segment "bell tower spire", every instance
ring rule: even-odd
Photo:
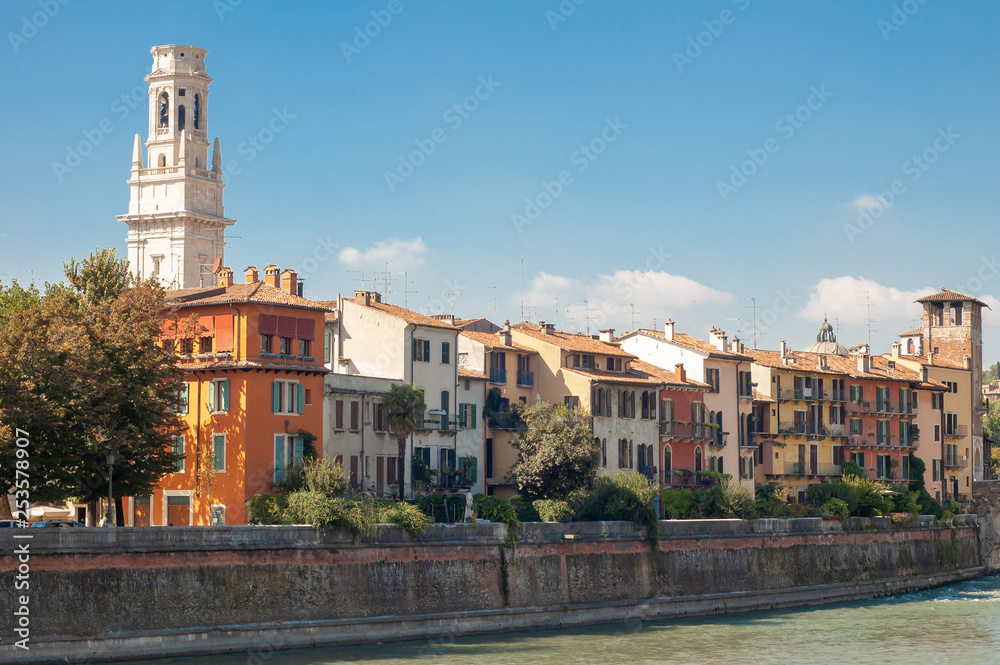
[[[142,279],[154,276],[169,288],[195,288],[215,285],[211,267],[216,258],[224,259],[225,229],[236,222],[224,215],[220,139],[215,139],[212,170],[208,163],[208,93],[213,79],[205,72],[206,49],[190,46],[167,45],[152,47],[153,64],[151,73],[144,78],[149,85],[149,123],[146,143],[147,159],[143,160],[140,137],[136,134],[129,182],[131,193],[128,214],[118,216],[118,220],[128,225],[128,256],[133,273]]]

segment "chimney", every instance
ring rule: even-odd
[[[728,343],[727,336],[724,331],[713,327],[710,332],[710,340],[717,349],[723,352],[728,351]]]
[[[217,275],[218,286],[226,287],[233,286],[234,282],[234,273],[229,267],[221,267]]]
[[[287,293],[294,295],[298,295],[297,278],[297,272],[290,269],[286,269],[281,274],[281,289]]]
[[[666,341],[672,341],[674,333],[674,322],[669,318],[664,325],[664,337]]]
[[[540,320],[539,324],[541,328],[543,333],[549,335],[553,335],[555,331],[554,324],[545,322]]]
[[[265,283],[276,288],[280,288],[280,268],[273,264],[269,264],[264,268],[265,276]]]
[[[676,363],[674,372],[680,382],[686,382],[686,372],[683,363]]]
[[[859,354],[857,357],[857,367],[859,372],[864,373],[869,373],[871,370],[871,357],[867,354]]]
[[[783,360],[788,357],[788,349],[785,340],[780,340],[780,356]]]
[[[452,325],[455,325],[455,318],[453,314],[435,314],[432,318],[443,321]]]
[[[731,350],[736,353],[742,353],[744,349],[743,345],[738,337],[734,336],[732,341]]]
[[[891,357],[894,359],[899,359],[901,350],[901,343],[897,342],[893,342],[891,345]]]
[[[610,343],[614,341],[614,329],[607,329],[599,331],[599,341],[606,342]]]
[[[971,359],[968,355],[962,357],[963,363],[963,369],[968,370],[971,368]]]
[[[503,325],[497,334],[501,341],[502,345],[507,346],[512,346],[512,340],[511,327],[509,321],[510,320],[505,320]]]
[[[920,371],[921,381],[926,383],[928,380],[928,369],[926,365],[921,365]]]
[[[354,301],[358,304],[365,306],[370,306],[371,302],[371,292],[363,290],[354,290]]]
[[[248,266],[245,271],[246,279],[246,283],[256,283],[259,279],[259,272],[256,266]]]
[[[817,354],[817,363],[818,369],[824,370],[828,368],[827,357],[823,354]]]
[[[934,355],[933,351],[928,351],[927,354],[927,364],[933,366],[934,364]]]

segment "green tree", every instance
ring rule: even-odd
[[[410,384],[393,384],[383,399],[383,404],[387,411],[387,425],[396,437],[398,446],[398,495],[399,501],[404,501],[404,494],[406,450],[406,440],[423,420],[425,407],[423,391]]]
[[[116,298],[131,281],[127,259],[117,257],[115,248],[109,247],[91,252],[86,259],[78,263],[71,257],[70,261],[64,264],[64,273],[71,287],[89,304],[97,304],[110,301]]]
[[[593,438],[588,418],[578,409],[569,410],[566,406],[545,403],[525,408],[519,404],[515,406],[526,427],[511,444],[518,452],[518,458],[508,474],[508,479],[516,485],[521,495],[530,501],[551,498],[565,499],[573,492],[591,488],[596,476],[600,450]]]
[[[988,368],[983,375],[983,385],[988,384],[994,381],[1000,380],[1000,361],[998,361],[988,367]]]

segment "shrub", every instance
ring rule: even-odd
[[[823,517],[832,517],[841,519],[845,519],[849,516],[851,512],[847,503],[841,499],[834,497],[824,502],[822,506]]]
[[[917,499],[921,514],[926,514],[933,515],[939,519],[943,516],[944,511],[940,503],[929,494],[925,488],[922,488]]]
[[[265,494],[257,494],[246,503],[248,515],[248,521],[253,524],[280,524],[284,523],[284,512],[287,506],[287,501],[285,496],[276,496]]]
[[[345,495],[347,485],[342,464],[332,462],[328,459],[307,458],[301,468],[303,488],[311,492],[316,492],[332,498]]]
[[[317,527],[330,525],[337,521],[339,516],[330,499],[322,493],[306,491],[296,491],[287,495],[287,506],[284,512],[283,521],[288,524],[310,524]]]
[[[894,503],[890,497],[891,491],[887,485],[871,480],[867,476],[843,475],[841,482],[852,487],[858,498],[858,514],[863,517],[886,516],[891,512]]]
[[[534,507],[532,501],[525,498],[520,495],[515,495],[510,502],[516,513],[519,522],[539,522],[541,519]]]
[[[597,477],[594,490],[583,501],[577,513],[578,519],[585,521],[596,521],[613,520],[630,521],[638,525],[646,527],[647,540],[654,542],[659,538],[658,518],[653,507],[653,500],[657,492],[656,485],[641,474],[634,472],[627,472]]]
[[[789,490],[778,485],[774,481],[756,485],[755,498],[756,509],[759,516],[764,517],[788,517],[791,513],[788,502],[787,503],[790,494]]]
[[[660,493],[661,503],[665,515],[675,519],[689,518],[694,510],[694,503],[691,491],[684,489],[663,488]]]
[[[421,494],[416,497],[416,506],[424,513],[432,518],[435,522],[452,523],[464,520],[465,516],[466,500],[464,495]]]
[[[741,484],[739,480],[730,477],[721,481],[713,489],[714,498],[717,510],[725,516],[746,519],[754,519],[757,515],[754,496],[749,489]]]
[[[910,491],[905,488],[901,488],[893,498],[893,511],[897,513],[903,513],[918,514],[920,510],[920,506],[918,504],[919,492],[914,491]]]
[[[851,485],[838,481],[836,482],[827,482],[815,483],[807,487],[806,492],[807,497],[810,502],[818,506],[824,506],[831,499],[835,498],[840,500],[847,504],[849,513],[854,512],[858,507],[858,496],[856,491]]]
[[[276,481],[274,484],[277,488],[287,493],[296,492],[305,489],[305,475],[303,463],[299,463],[285,468],[282,471],[281,479]]]
[[[507,524],[508,528],[516,527],[519,522],[517,511],[511,503],[499,497],[483,494],[481,493],[474,495],[473,500],[474,509],[479,518],[486,520],[496,522],[501,522]]]
[[[557,499],[541,499],[533,502],[532,504],[535,510],[543,521],[548,522],[567,522],[571,521],[574,515],[574,509],[565,501]]]

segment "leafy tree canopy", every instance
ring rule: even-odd
[[[588,418],[578,409],[569,410],[565,405],[543,403],[529,407],[515,404],[526,427],[511,444],[518,452],[518,458],[509,474],[509,478],[517,487],[521,495],[530,500],[554,498],[564,499],[574,492],[590,488],[596,476],[600,451],[592,436]]]

